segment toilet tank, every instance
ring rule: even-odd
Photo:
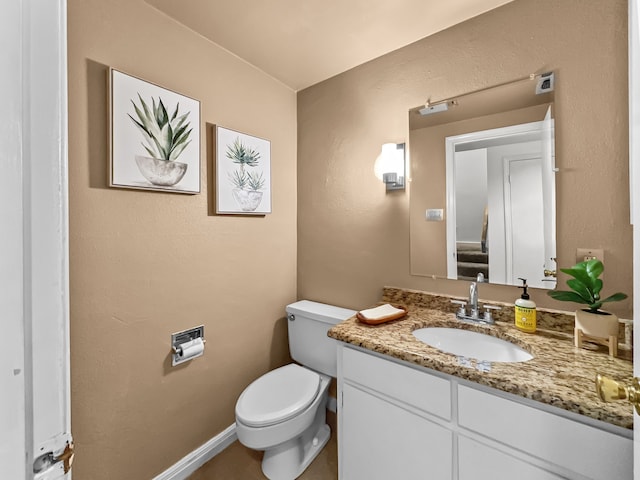
[[[327,336],[327,332],[332,326],[345,320],[356,314],[356,311],[312,301],[304,300],[290,304],[286,307],[287,317],[289,346],[291,357],[297,362],[313,370],[333,377],[337,377],[337,362],[336,341]]]

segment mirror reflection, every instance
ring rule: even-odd
[[[523,277],[531,287],[555,288],[555,178],[554,165],[553,74],[539,75],[454,98],[414,108],[409,112],[411,169],[412,175],[410,195],[411,274],[473,280],[482,272],[487,282],[519,286]]]

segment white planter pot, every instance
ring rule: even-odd
[[[144,156],[136,155],[135,160],[140,172],[148,181],[154,185],[163,186],[172,186],[177,184],[184,176],[187,170],[188,164],[173,161],[161,160]]]
[[[585,336],[607,339],[612,336],[618,337],[619,327],[618,317],[614,314],[608,313],[593,313],[583,310],[575,310],[575,328],[581,330]]]
[[[243,212],[244,211],[248,212],[251,211],[255,211],[258,206],[259,206],[264,192],[258,191],[238,189],[233,189],[232,192],[233,197]]]

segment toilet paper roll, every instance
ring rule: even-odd
[[[188,360],[203,354],[204,348],[204,343],[202,338],[197,338],[180,345],[181,350],[180,361]]]

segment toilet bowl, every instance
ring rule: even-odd
[[[236,430],[239,442],[249,448],[264,451],[261,470],[269,480],[293,480],[301,475],[330,439],[330,429],[326,422],[326,409],[331,378],[336,376],[336,354],[335,341],[327,337],[327,331],[333,325],[354,315],[355,311],[309,301],[301,301],[287,306],[291,357],[302,364],[292,363],[269,372],[254,381],[242,392],[236,404]]]
[[[327,443],[330,436],[330,430],[326,423],[326,405],[331,377],[317,373],[295,364],[290,364],[272,371],[255,381],[243,393],[236,404],[236,431],[240,442],[247,447],[257,450],[265,450],[262,465],[263,474],[271,480],[293,480],[301,474]]]

